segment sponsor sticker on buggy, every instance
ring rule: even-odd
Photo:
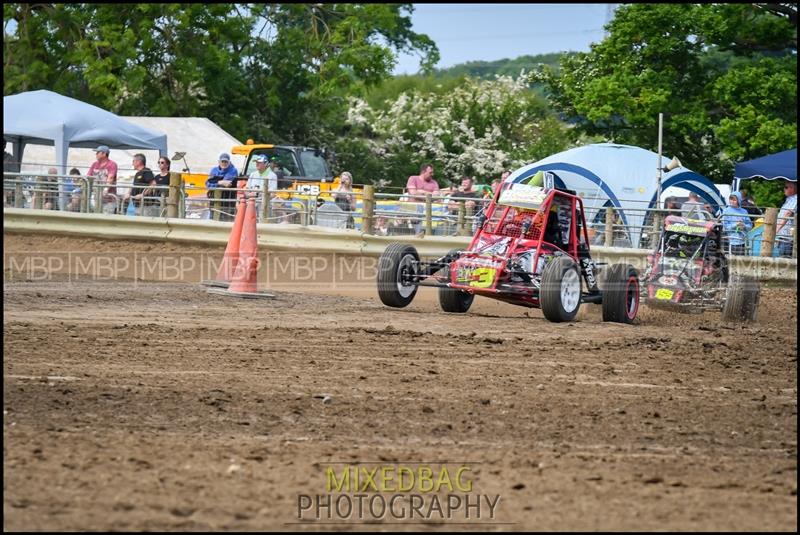
[[[467,284],[472,287],[479,288],[486,288],[491,287],[497,270],[493,268],[483,267],[479,267],[469,270],[464,275],[463,284]]]
[[[672,298],[674,294],[674,291],[666,288],[661,288],[656,291],[655,295],[656,299],[664,300],[668,300]]]
[[[668,226],[665,230],[672,232],[676,232],[688,234],[701,235],[705,236],[708,232],[708,230],[704,225],[703,227],[685,224],[676,223]]]

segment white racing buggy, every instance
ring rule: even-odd
[[[572,192],[556,188],[545,188],[518,183],[503,184],[479,221],[476,231],[467,250],[455,250],[432,262],[421,261],[415,247],[402,243],[391,243],[380,257],[377,278],[378,293],[382,303],[392,307],[401,308],[411,304],[419,286],[434,286],[439,288],[439,303],[445,312],[464,313],[469,310],[475,295],[481,295],[517,305],[540,308],[547,319],[554,322],[574,321],[581,303],[601,304],[603,321],[633,323],[637,316],[640,294],[637,270],[626,264],[616,264],[607,268],[602,289],[597,284],[597,266],[590,256],[588,236],[582,200]]]
[[[751,277],[729,273],[727,258],[721,245],[721,224],[717,221],[688,219],[676,216],[667,216],[656,250],[647,257],[647,266],[641,284],[644,303],[652,307],[690,313],[701,313],[708,310],[721,310],[723,321],[756,321],[761,286],[758,281]]]

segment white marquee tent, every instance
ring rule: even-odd
[[[555,186],[574,190],[582,197],[588,223],[593,222],[601,209],[610,206],[616,208],[623,222],[629,229],[629,238],[634,247],[638,244],[647,208],[655,207],[657,192],[658,154],[648,150],[632,146],[606,143],[583,146],[558,153],[518,169],[505,180],[512,182],[525,182],[541,171],[553,173]],[[684,167],[678,167],[662,174],[662,190],[674,185],[698,193],[703,200],[716,208],[725,203],[717,188],[710,180]],[[662,155],[662,167],[670,161],[670,157]]]

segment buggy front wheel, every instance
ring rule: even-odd
[[[552,322],[568,322],[574,320],[578,312],[581,298],[581,282],[579,269],[576,263],[569,257],[561,256],[550,261],[544,269],[542,276],[540,295],[540,306],[546,319]]]
[[[401,309],[411,303],[414,298],[418,288],[415,276],[418,270],[419,256],[415,248],[407,244],[397,242],[389,244],[379,260],[377,278],[378,296],[385,305]]]

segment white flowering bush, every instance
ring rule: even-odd
[[[421,163],[433,162],[439,183],[466,175],[485,183],[498,176],[506,169],[513,169],[568,147],[568,140],[565,125],[550,115],[543,100],[529,89],[530,75],[523,73],[517,78],[499,76],[492,80],[467,79],[452,91],[441,94],[411,91],[400,94],[394,102],[387,102],[379,109],[374,109],[362,98],[350,98],[346,119],[350,131],[347,139],[339,139],[345,154],[351,154],[350,168],[362,166],[361,172],[373,176],[363,176],[361,182],[384,180],[398,186],[404,185],[409,174],[416,174]]]

